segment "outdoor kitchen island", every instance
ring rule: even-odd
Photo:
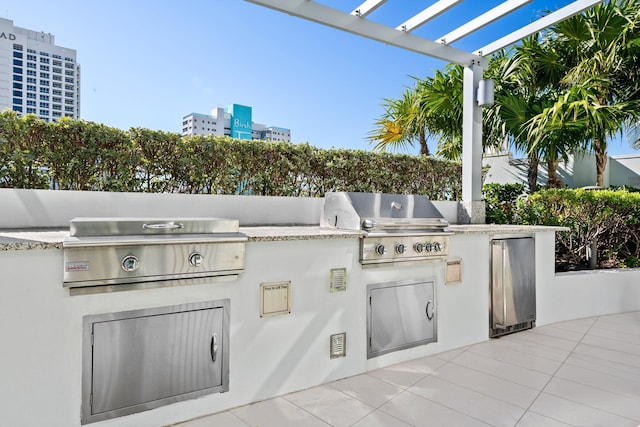
[[[315,212],[305,224],[297,218],[284,219],[291,224],[243,226],[243,209],[237,209],[241,232],[247,236],[244,271],[235,280],[72,295],[63,284],[63,242],[68,233],[54,217],[42,229],[18,227],[13,222],[0,235],[0,269],[2,276],[0,291],[0,321],[3,339],[0,394],[3,424],[18,425],[80,426],[82,404],[88,397],[83,395],[83,319],[87,317],[228,300],[229,321],[228,391],[207,394],[124,416],[90,422],[94,425],[117,426],[151,426],[168,425],[366,372],[373,369],[475,343],[489,340],[489,243],[495,236],[514,235],[534,236],[536,244],[535,259],[539,325],[558,320],[546,312],[545,302],[554,298],[554,229],[535,227],[451,225],[447,259],[461,262],[459,279],[445,285],[443,258],[422,263],[364,269],[359,261],[360,232],[323,228],[308,222],[318,221],[318,200],[309,200],[309,212]],[[424,279],[435,284],[435,299],[427,313],[437,318],[437,341],[367,358],[367,284]],[[202,217],[204,211],[223,218],[210,204],[200,208],[193,207],[189,196],[164,195],[171,207],[158,210],[156,216],[175,216],[175,198],[189,201],[179,209],[191,208],[187,216]],[[46,202],[51,195],[32,191],[27,198]],[[86,203],[104,214],[104,204]],[[147,201],[158,202],[157,196],[137,195]],[[280,204],[293,202],[274,198],[269,203]],[[21,193],[7,196],[25,199]],[[144,354],[151,362],[154,354]],[[7,216],[5,221],[20,221]],[[172,346],[182,343],[178,337]]]

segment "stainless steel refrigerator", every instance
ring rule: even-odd
[[[491,241],[491,298],[490,321],[490,338],[534,327],[536,318],[536,291],[535,268],[535,239],[531,236],[521,238],[515,238],[495,239]]]

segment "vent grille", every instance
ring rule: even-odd
[[[342,268],[338,269],[331,269],[330,290],[332,292],[338,292],[346,290],[346,268]]]
[[[331,359],[335,358],[344,357],[346,356],[346,332],[342,332],[344,333],[334,334],[330,336],[330,357]]]

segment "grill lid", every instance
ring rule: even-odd
[[[325,202],[323,214],[321,221],[322,225],[343,229],[373,231],[378,230],[417,230],[440,231],[448,226],[449,224],[427,196],[380,193],[331,192],[325,194]]]
[[[155,218],[151,219],[139,218],[95,218],[76,218],[70,221],[70,232],[69,237],[64,239],[63,247],[86,246],[109,246],[143,244],[147,245],[156,244],[173,244],[195,242],[246,241],[246,236],[239,232],[239,220],[216,218]]]

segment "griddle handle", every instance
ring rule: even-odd
[[[163,223],[146,223],[142,225],[142,228],[146,230],[149,229],[159,229],[163,230],[174,229],[181,229],[185,226],[181,223],[169,222],[165,222]]]
[[[210,350],[212,361],[215,362],[217,357],[218,348],[217,333],[214,333],[211,340]]]

